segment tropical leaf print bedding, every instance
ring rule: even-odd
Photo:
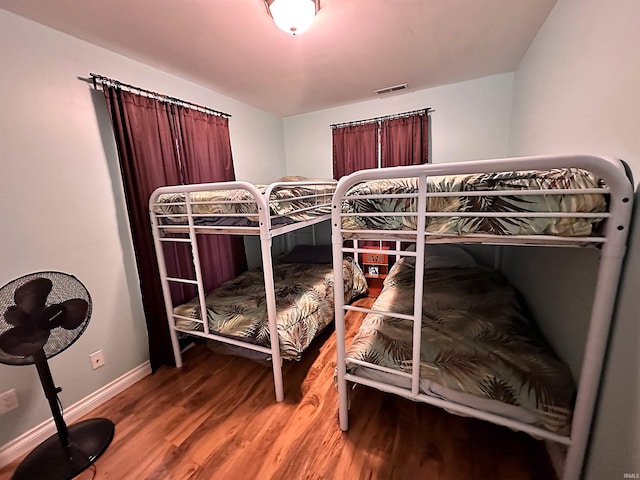
[[[522,408],[532,415],[535,423],[553,432],[567,433],[570,425],[575,388],[569,368],[559,360],[523,314],[516,293],[498,271],[479,266],[466,268],[425,269],[420,369],[421,385],[437,385],[430,393],[437,392],[446,398],[446,391],[460,392]],[[369,313],[347,352],[347,357],[410,373],[412,354],[412,322],[388,316]],[[385,287],[372,308],[379,311],[413,314],[414,270],[401,259],[394,267],[385,281]],[[348,371],[355,372],[359,367],[348,364]]]
[[[277,325],[282,358],[298,359],[311,342],[334,318],[334,278],[332,264],[279,264],[274,267],[275,296],[278,316]],[[263,273],[261,269],[255,269],[243,273],[206,295],[207,315],[210,330],[221,335],[232,337],[269,347],[270,339]],[[366,292],[366,280],[360,268],[349,257],[343,261],[345,300],[349,300]],[[200,303],[196,298],[175,308],[174,313],[188,317],[201,319]],[[176,325],[179,329],[203,331],[202,324],[178,318]]]
[[[227,190],[197,191],[191,193],[192,213],[200,215],[207,215],[207,217],[196,217],[196,223],[202,225],[226,225],[231,224],[249,226],[258,224],[258,215],[257,205],[253,196],[249,191],[241,189]],[[299,185],[292,184],[279,187],[273,190],[269,201],[271,215],[279,217],[274,223],[289,223],[308,220],[312,218],[330,213],[330,207],[331,197],[335,189],[335,184]],[[184,193],[167,193],[159,196],[153,211],[159,215],[178,215],[162,219],[165,223],[183,224],[187,222],[187,216],[180,216],[187,213]],[[327,182],[329,180],[313,180],[302,177],[282,177],[278,182],[309,181]],[[261,194],[265,193],[268,185],[256,185]],[[326,204],[326,206],[300,211],[300,210],[316,206],[318,202]],[[319,194],[324,195],[318,198],[313,196]],[[221,217],[216,215],[226,215]]]
[[[546,189],[580,189],[602,187],[600,180],[588,171],[574,168],[552,169],[554,170],[506,172],[466,175],[436,176],[427,178],[427,192],[463,192]],[[427,211],[442,212],[500,212],[504,213],[541,212],[576,212],[587,213],[604,212],[606,208],[605,198],[599,194],[468,196],[441,197],[427,197]],[[475,233],[502,235],[526,235],[589,236],[601,219],[587,218],[560,218],[546,217],[528,218],[500,217],[432,217],[427,217],[426,231],[435,235],[461,235]],[[415,212],[417,204],[416,198],[393,198],[388,195],[418,193],[418,178],[405,178],[368,181],[354,186],[346,194],[355,198],[343,202],[343,213],[394,212]],[[417,226],[417,216],[343,216],[343,228],[350,230],[415,230]],[[383,195],[383,198],[366,198],[367,195]]]

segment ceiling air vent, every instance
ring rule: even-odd
[[[376,94],[381,95],[401,90],[408,88],[406,82],[405,84],[401,84],[384,88],[375,91]]]

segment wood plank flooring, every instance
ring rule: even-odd
[[[93,411],[87,418],[107,417],[117,425],[113,443],[96,463],[95,479],[246,480],[394,479],[461,480],[549,480],[555,477],[542,443],[526,435],[487,423],[450,414],[440,409],[360,386],[351,391],[350,429],[341,433],[337,418],[337,392],[332,381],[335,362],[335,333],[327,330],[311,347],[300,362],[285,362],[285,402],[275,402],[271,368],[251,360],[212,352],[203,344],[191,349],[184,354],[185,366],[180,369],[163,367]],[[348,336],[355,334],[362,314],[351,312],[347,319]],[[0,480],[10,479],[15,463],[0,469]],[[369,306],[374,299],[364,298],[355,303]],[[95,473],[89,470],[77,478],[87,480]]]

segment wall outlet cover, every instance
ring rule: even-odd
[[[92,369],[96,369],[101,367],[105,365],[105,361],[102,349],[90,354],[90,358]]]

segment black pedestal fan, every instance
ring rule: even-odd
[[[16,480],[32,480],[43,479],[52,480],[73,478],[92,465],[110,444],[114,434],[114,424],[109,420],[101,418],[86,420],[69,426],[65,424],[58,398],[61,388],[55,386],[47,360],[66,349],[76,341],[85,330],[90,318],[92,309],[90,295],[82,283],[74,276],[59,272],[40,272],[27,275],[11,282],[0,289],[0,363],[11,365],[24,365],[35,364],[58,431],[34,449],[20,464],[12,478]]]

